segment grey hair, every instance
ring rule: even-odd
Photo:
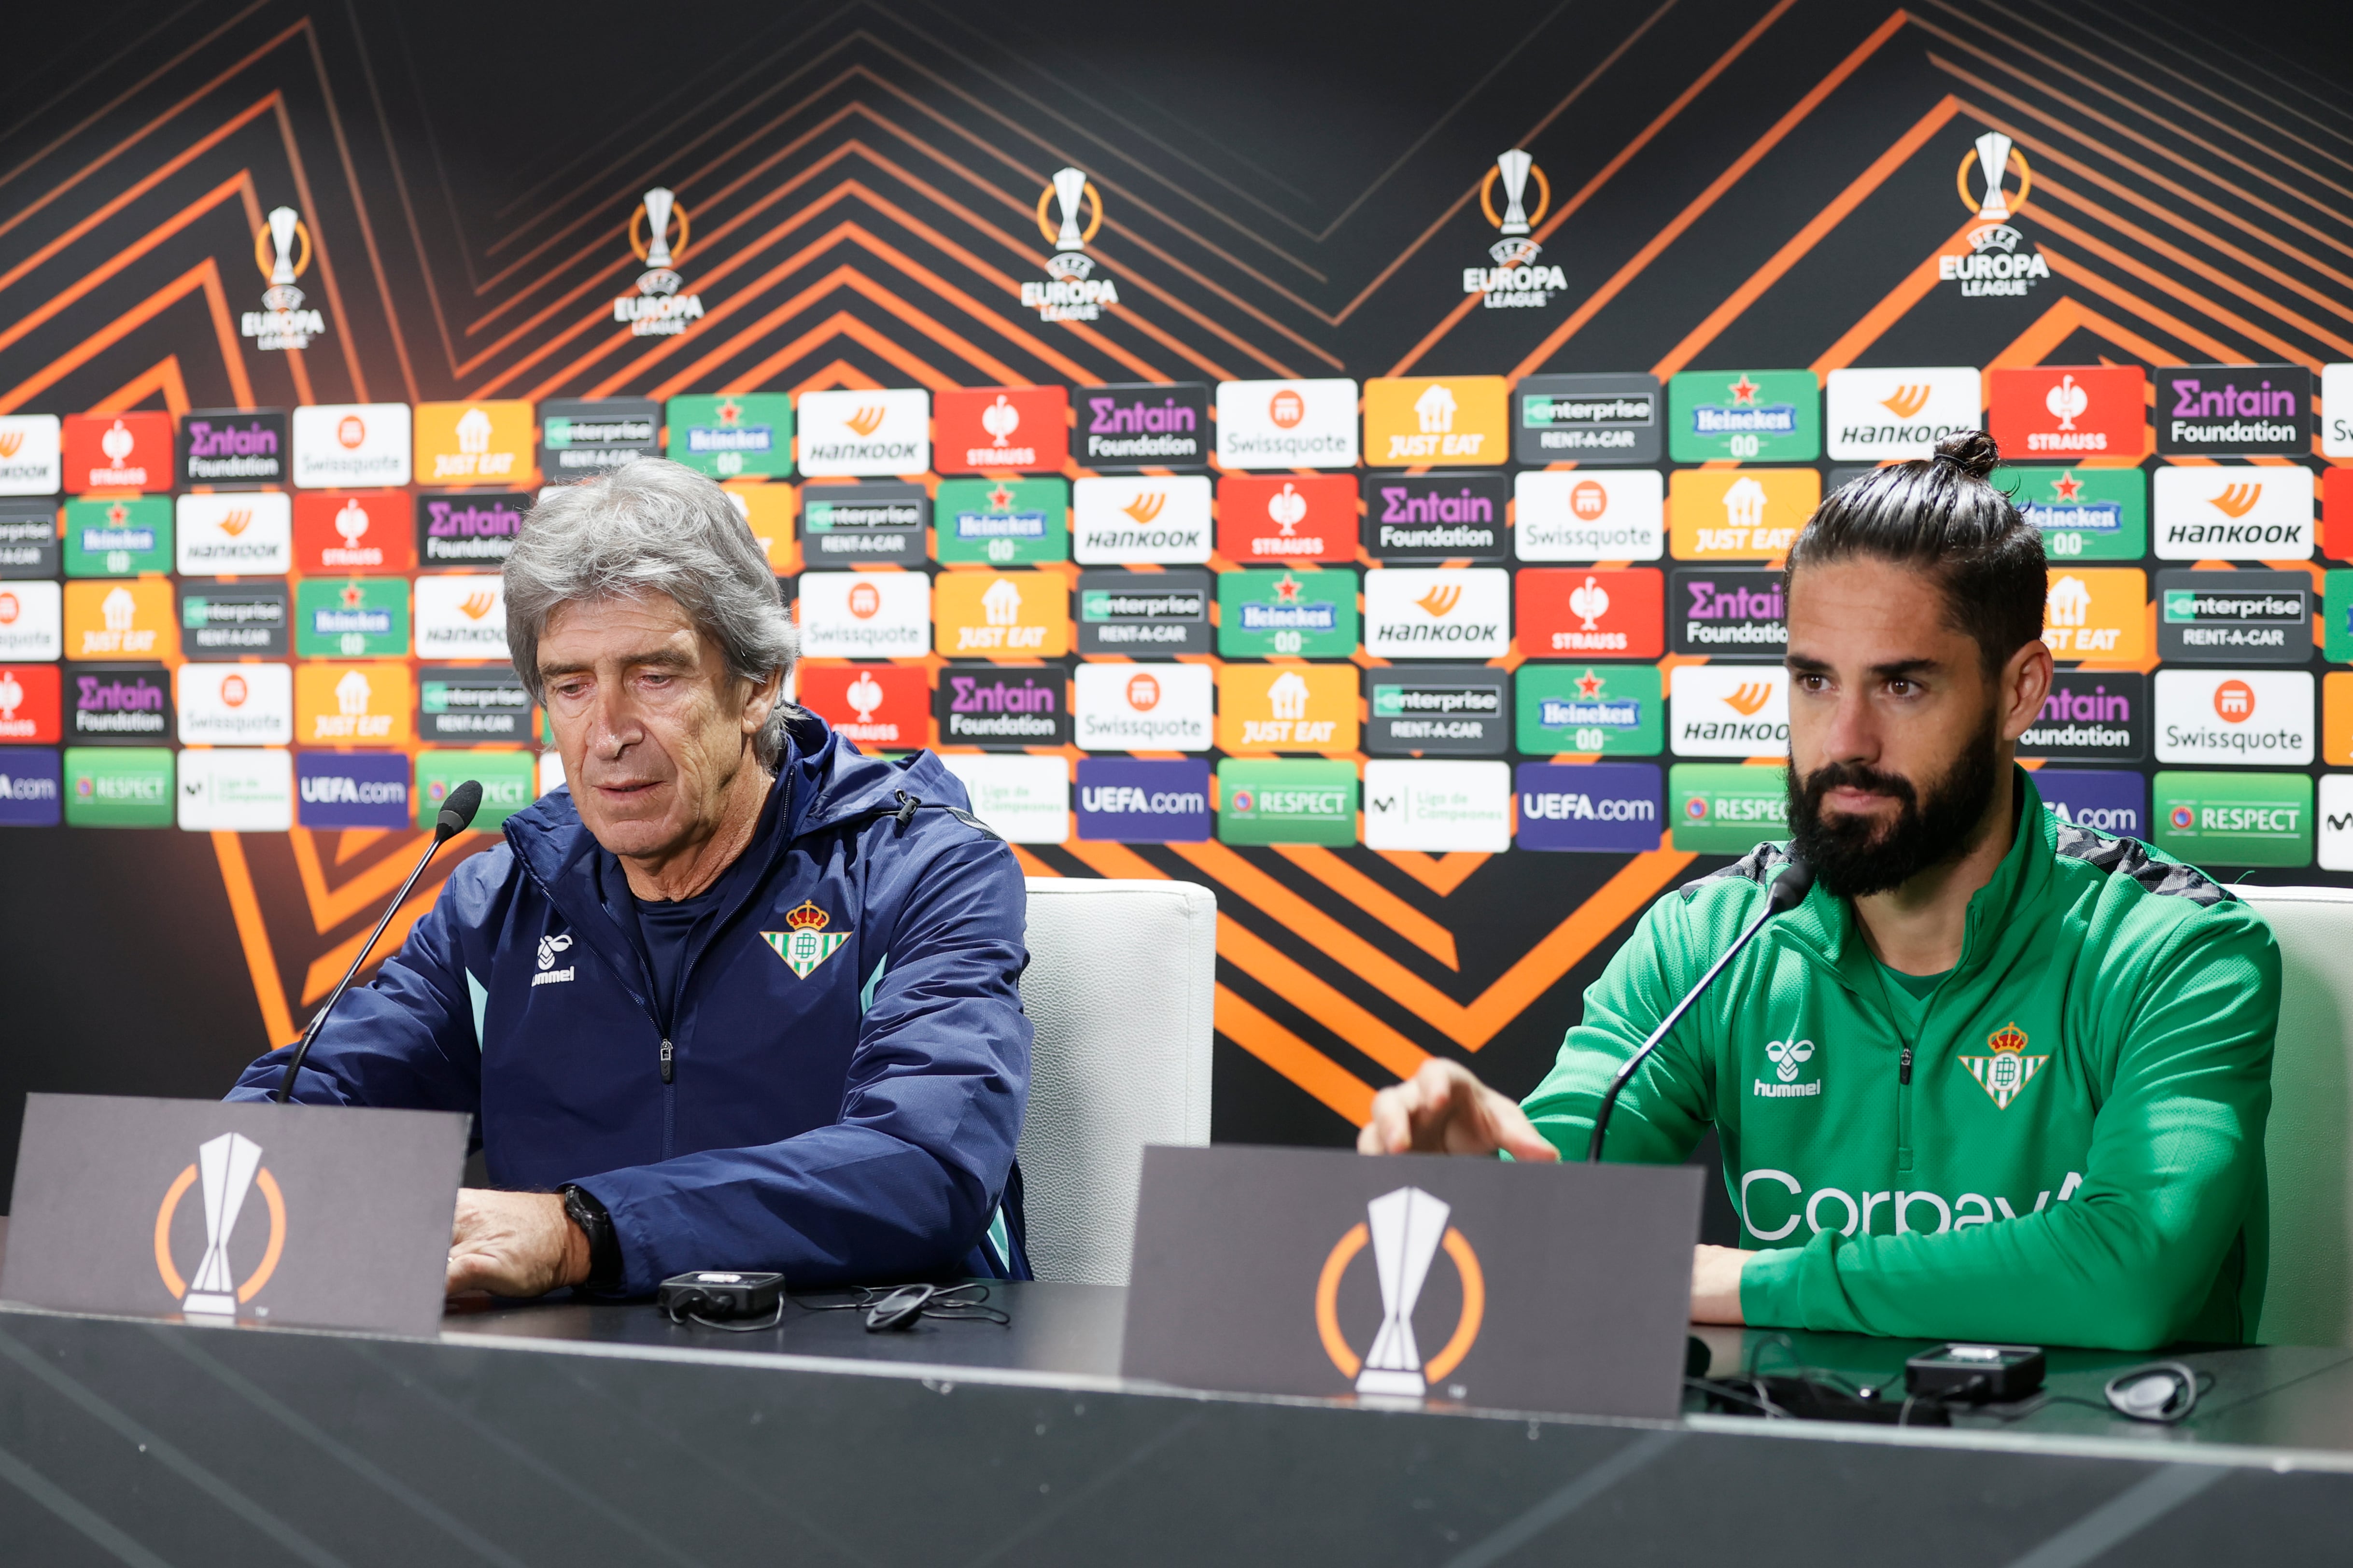
[[[714,481],[670,460],[644,457],[612,472],[554,489],[533,507],[503,571],[508,640],[515,669],[536,701],[546,701],[535,658],[549,616],[565,603],[662,595],[673,599],[723,651],[731,674],[758,682],[777,672],[788,679],[797,654],[797,635],[782,602],[770,565],[732,497]],[[755,755],[772,772],[783,754],[786,725],[800,712],[780,694],[754,741]]]

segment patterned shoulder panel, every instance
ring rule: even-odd
[[[2137,840],[2107,837],[2070,823],[2056,822],[2056,853],[2088,864],[2108,874],[2127,876],[2153,894],[2180,897],[2203,908],[2237,901],[2229,889],[2189,865],[2157,860]]]
[[[1786,848],[1778,843],[1760,843],[1747,854],[1731,865],[1682,885],[1678,891],[1686,903],[1699,891],[1712,883],[1727,879],[1746,879],[1762,888],[1778,877],[1778,869],[1791,859]]]

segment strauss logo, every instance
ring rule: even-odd
[[[253,515],[251,509],[242,508],[226,512],[216,524],[220,531],[232,539],[241,536],[251,525]]]
[[[348,546],[355,546],[370,527],[369,514],[354,501],[347,501],[333,518],[334,528]]]
[[[1463,590],[1460,584],[1441,584],[1432,587],[1415,603],[1433,618],[1442,618],[1451,613],[1461,601]]]
[[[1269,497],[1267,510],[1270,521],[1277,524],[1283,537],[1293,537],[1296,525],[1305,518],[1308,504],[1291,481],[1285,481],[1282,490]]]
[[[1756,715],[1768,701],[1772,694],[1772,685],[1767,682],[1745,682],[1722,699],[1726,704],[1745,718]]]
[[[0,719],[13,720],[16,710],[24,700],[25,689],[11,671],[0,669]]]
[[[496,593],[488,591],[479,591],[469,595],[459,604],[458,607],[469,619],[480,622],[495,606],[499,598]]]
[[[1916,417],[1927,403],[1932,389],[1926,384],[1905,384],[1897,387],[1892,395],[1881,400],[1881,405],[1888,410],[1900,420],[1908,421]]]
[[[2089,404],[2088,392],[2069,374],[2064,374],[2060,384],[2052,388],[2046,397],[2045,405],[2048,412],[2059,421],[2059,430],[2073,432],[2075,428],[2074,421],[2087,411]]]
[[[886,412],[882,405],[864,405],[844,422],[861,439],[871,437],[883,423]]]
[[[2262,483],[2232,483],[2216,496],[2210,498],[2210,504],[2235,520],[2245,516],[2259,501],[2263,489]]]
[[[110,463],[119,468],[135,448],[135,436],[118,417],[110,429],[101,436],[100,444]]]
[[[1140,525],[1147,525],[1156,519],[1165,507],[1166,498],[1164,492],[1142,492],[1137,495],[1121,510]]]
[[[1571,613],[1582,618],[1582,632],[1598,631],[1597,620],[1608,612],[1611,600],[1609,594],[1591,574],[1581,584],[1571,592],[1568,602]]]
[[[1018,409],[1008,402],[1005,395],[999,393],[994,404],[982,412],[980,421],[983,428],[991,437],[994,445],[1000,447],[1007,446],[1009,437],[1019,427],[1020,416]]]
[[[883,689],[873,679],[871,673],[861,670],[857,679],[845,689],[844,696],[856,711],[858,723],[866,724],[872,722],[874,713],[886,698]]]

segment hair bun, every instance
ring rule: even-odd
[[[1981,430],[1955,433],[1936,445],[1934,460],[1951,464],[1976,479],[1987,480],[2001,459],[1999,446],[1990,435]]]

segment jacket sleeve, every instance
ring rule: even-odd
[[[467,858],[445,881],[434,903],[370,983],[346,993],[306,1058],[292,1098],[304,1103],[479,1111],[480,1052],[471,989],[459,946],[463,931],[491,920],[502,896],[502,873],[512,864],[502,847]],[[287,1045],[265,1054],[245,1068],[227,1100],[254,1101],[274,1098],[293,1048]]]
[[[579,1181],[611,1213],[623,1258],[627,1294],[650,1295],[662,1279],[691,1269],[721,1266],[782,1271],[796,1289],[836,1283],[909,1279],[957,1272],[994,1213],[1013,1161],[1026,1100],[1032,1029],[1020,1004],[1027,895],[1018,863],[1002,842],[942,823],[959,838],[914,874],[862,1018],[839,1121],[769,1145],[702,1152]]]
[[[1585,995],[1583,1019],[1567,1032],[1553,1068],[1523,1104],[1534,1123],[1567,1161],[1584,1160],[1599,1104],[1612,1077],[1678,1001],[1696,974],[1685,975],[1683,954],[1714,950],[1692,938],[1696,906],[1737,897],[1728,887],[1704,889],[1688,900],[1676,892],[1656,901]],[[1694,1037],[1705,1026],[1701,1010],[1694,1008],[1629,1080],[1611,1115],[1604,1156],[1619,1163],[1672,1163],[1683,1162],[1711,1122],[1712,1094],[1705,1056]]]
[[[2146,1351],[2183,1337],[2215,1289],[2224,1258],[2260,1194],[2281,969],[2277,945],[2262,920],[2242,909],[2236,917],[2187,922],[2142,973],[2108,1094],[2097,1110],[2081,1185],[2031,1214],[1945,1230],[1849,1237],[1825,1229],[1801,1248],[1762,1251],[1743,1267],[1740,1300],[1748,1323],[1909,1337],[1956,1337]]]

